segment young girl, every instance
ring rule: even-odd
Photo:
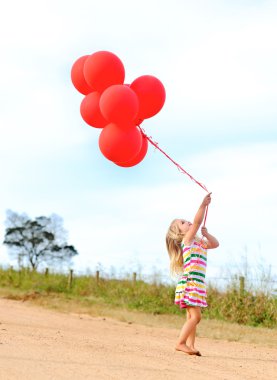
[[[207,257],[207,249],[212,249],[219,246],[217,239],[208,232],[206,227],[202,227],[201,231],[205,241],[201,239],[196,235],[203,221],[206,208],[211,203],[211,192],[203,200],[195,216],[193,223],[180,219],[173,220],[166,235],[166,244],[170,259],[170,269],[171,273],[181,275],[176,288],[175,299],[175,304],[179,305],[181,309],[187,308],[187,320],[181,330],[176,347],[176,351],[182,351],[187,354],[201,356],[200,352],[194,347],[196,332],[196,327],[201,319],[201,307],[207,307],[206,298],[205,276]]]

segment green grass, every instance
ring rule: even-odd
[[[1,294],[8,298],[21,299],[26,299],[34,297],[45,297],[49,295],[59,295],[64,298],[77,300],[84,305],[105,305],[116,308],[123,308],[132,311],[138,311],[155,315],[184,315],[174,304],[175,287],[157,284],[150,284],[139,280],[134,284],[129,280],[101,279],[97,282],[96,278],[92,276],[79,276],[74,278],[70,288],[67,275],[50,273],[46,276],[42,273],[25,270],[18,271],[12,270],[5,270],[0,268],[0,280]],[[209,285],[207,301],[210,307],[203,310],[203,318],[238,323],[242,325],[266,327],[271,328],[276,327],[277,313],[277,298],[263,293],[244,292],[242,295],[233,283],[229,288],[223,293]]]
[[[261,292],[257,292],[253,293],[245,290],[242,295],[237,288],[231,285],[226,292],[220,292],[216,289],[210,286],[208,289],[208,301],[209,307],[205,310],[204,314],[207,318],[239,323],[239,324],[251,326],[260,326],[273,328],[276,327],[277,317],[277,298]]]

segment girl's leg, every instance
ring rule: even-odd
[[[189,348],[193,350],[197,351],[199,350],[196,350],[194,346],[195,342],[196,332],[196,324],[195,326],[192,330],[187,339],[187,342],[186,343]],[[187,319],[188,321],[191,317],[190,312],[189,314],[189,310],[187,310]]]
[[[176,346],[176,350],[183,351],[183,352],[191,354],[195,354],[195,351],[190,348],[187,343],[190,334],[193,340],[193,336],[195,340],[195,334],[194,332],[196,329],[197,324],[200,322],[201,318],[201,311],[200,307],[189,307],[188,306],[187,311],[188,312],[190,317],[188,318],[183,327],[181,330],[178,341]]]

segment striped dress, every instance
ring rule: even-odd
[[[175,297],[175,304],[179,306],[181,309],[185,308],[189,306],[194,306],[207,307],[206,297],[207,297],[206,293],[205,276],[206,272],[207,256],[207,249],[200,243],[194,240],[190,246],[185,246],[182,242],[181,246],[183,253],[183,273],[179,280],[176,288]]]

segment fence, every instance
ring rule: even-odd
[[[238,287],[240,294],[244,294],[247,288],[259,288],[259,286],[254,286],[253,283],[258,281],[257,279],[253,280],[242,276],[235,275],[232,277],[210,277],[207,279],[209,285],[224,289],[227,286],[220,286],[220,283],[224,282],[228,284],[232,283],[233,284]],[[134,272],[130,275],[126,275],[120,278],[116,278],[119,280],[130,280],[135,287],[137,281],[142,281],[150,283],[173,285],[176,281],[170,281],[169,276],[157,275],[158,274],[150,275],[144,275]],[[270,293],[277,295],[277,281],[273,280],[266,279],[264,280],[259,280],[259,284],[263,282],[267,284],[267,288],[264,290],[270,290]],[[91,276],[95,278],[97,284],[100,284],[101,280],[110,279],[117,279],[113,276],[110,276],[99,270],[95,270],[95,275],[91,274]],[[70,269],[67,275],[68,276],[67,283],[68,289],[72,288],[74,279],[81,276],[77,274],[74,274],[74,270]],[[11,278],[14,270],[12,266],[9,269],[9,274]],[[49,274],[49,268],[45,268],[44,275],[47,277]],[[28,268],[26,268],[25,271],[30,272],[32,271]]]
[[[240,294],[243,295],[246,290],[246,283],[248,283],[248,287],[253,287],[253,279],[248,279],[244,276],[239,276],[235,275],[233,278],[229,277],[212,277],[208,279],[208,284],[213,286],[215,283],[218,287],[220,281],[224,281],[229,284],[231,283],[237,285]],[[147,279],[147,276],[139,275],[135,272],[127,278],[120,278],[120,280],[127,280],[131,281],[134,286],[138,280],[140,280],[151,283],[162,283],[161,278],[157,279],[157,277],[149,275]],[[111,279],[111,277],[105,276],[102,272],[102,278],[100,272],[98,269],[95,273],[96,284],[100,284],[101,279]],[[73,270],[70,270],[68,277],[68,287],[71,288],[73,281]],[[277,281],[273,280],[267,281],[273,288],[276,283],[276,289],[273,289],[273,294],[277,293]],[[45,274],[48,273],[48,268],[46,268]],[[173,281],[169,284],[173,285]]]

